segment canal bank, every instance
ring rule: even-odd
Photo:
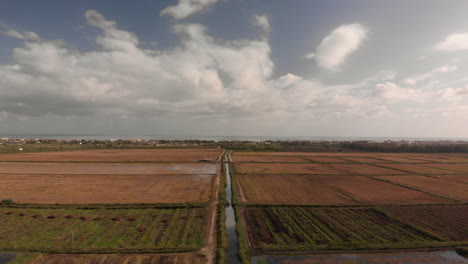
[[[239,255],[238,243],[239,243],[238,237],[236,231],[236,221],[234,209],[232,205],[233,204],[232,189],[232,182],[229,163],[228,160],[228,155],[226,155],[224,164],[226,173],[226,188],[225,186],[226,200],[228,201],[228,205],[225,209],[226,217],[226,227],[228,236],[228,240],[229,244],[227,256],[227,263],[232,264],[240,264],[241,262]]]

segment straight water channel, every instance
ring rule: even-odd
[[[232,204],[233,203],[231,185],[231,177],[229,164],[227,161],[225,164],[227,185],[225,189],[226,197],[227,201],[229,202],[229,206],[225,208],[226,216],[226,225],[228,236],[229,245],[227,257],[227,263],[232,264],[241,264],[241,262],[238,253],[238,239],[236,231],[236,223],[234,211]]]

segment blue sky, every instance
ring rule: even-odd
[[[468,77],[466,73],[468,54],[468,1],[322,1],[202,0],[158,1],[49,1],[3,0],[0,15],[0,133],[169,134],[298,136],[396,136],[461,137],[468,133]]]

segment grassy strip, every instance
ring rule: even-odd
[[[216,259],[216,263],[221,264],[226,264],[227,256],[226,256],[229,245],[228,236],[226,226],[226,209],[227,204],[226,195],[225,189],[227,185],[226,176],[226,171],[225,166],[226,165],[222,164],[220,179],[219,202],[217,206],[218,213],[217,226],[217,242]]]
[[[19,247],[13,248],[6,248],[0,248],[0,250],[5,251],[24,251],[36,253],[62,254],[146,254],[153,253],[157,254],[162,253],[182,253],[193,252],[200,249],[199,247],[189,247],[167,248],[110,248],[94,248],[90,247],[80,248],[58,249],[40,248],[23,248]],[[27,263],[26,261],[22,263]]]
[[[139,204],[30,204],[16,203],[9,200],[2,200],[0,203],[0,208],[6,208],[29,209],[167,209],[190,208],[203,208],[209,205],[205,203],[185,203],[163,204],[147,204],[143,203]]]

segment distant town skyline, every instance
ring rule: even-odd
[[[468,36],[468,1],[456,0],[375,1],[367,0],[345,1],[218,0],[131,1],[78,1],[69,3],[55,0],[33,1],[3,0],[0,12],[0,134],[171,135],[390,137],[466,137],[468,130]]]

